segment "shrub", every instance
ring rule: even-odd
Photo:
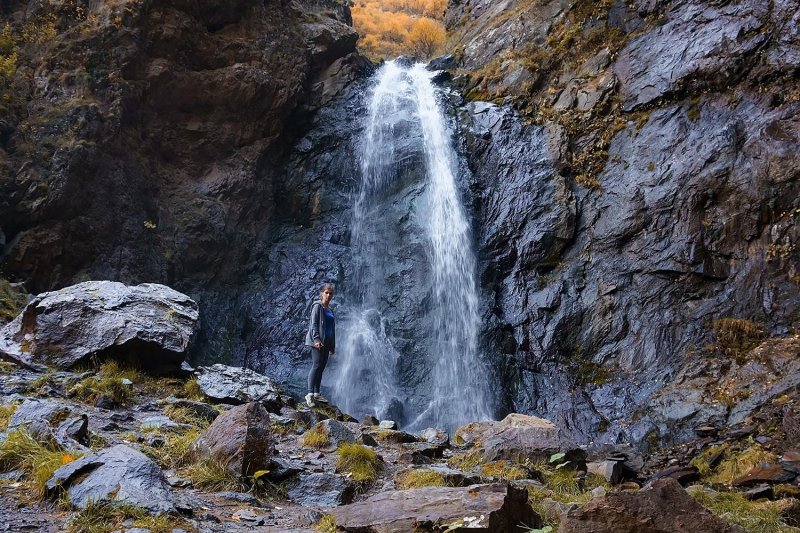
[[[66,452],[51,444],[39,442],[24,430],[16,430],[9,433],[6,439],[0,446],[0,470],[6,471],[16,469],[22,470],[30,484],[33,492],[37,497],[42,498],[45,494],[44,486],[58,468],[75,460],[79,455]]]
[[[351,475],[353,480],[360,482],[370,482],[375,480],[381,467],[381,460],[377,455],[375,451],[368,447],[357,443],[342,443],[338,448],[336,452],[337,456],[336,467],[337,471],[347,473]]]
[[[426,469],[410,469],[398,474],[395,479],[395,484],[398,489],[408,489],[432,486],[446,486],[446,481],[443,475],[434,471]]]
[[[724,354],[733,358],[740,364],[744,364],[746,354],[754,348],[766,337],[766,333],[761,325],[755,322],[745,319],[723,318],[713,322],[712,325],[717,342],[719,347]]]
[[[317,448],[318,449],[327,446],[329,442],[329,436],[321,426],[317,425],[304,433],[302,439],[302,445],[305,447]]]

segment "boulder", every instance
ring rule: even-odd
[[[253,401],[233,408],[217,417],[213,423],[202,433],[193,447],[199,458],[211,459],[221,464],[235,476],[248,476],[259,470],[268,469],[274,452],[274,448],[269,415],[264,406]]]
[[[66,491],[71,505],[77,508],[85,508],[90,502],[107,501],[126,504],[145,509],[154,513],[167,513],[175,511],[173,495],[159,467],[145,455],[125,445],[118,445],[94,454],[90,454],[59,468],[46,483],[46,489],[51,492],[62,490]]]
[[[487,460],[523,456],[543,458],[560,451],[569,452],[565,460],[583,460],[586,456],[586,452],[576,448],[574,444],[561,437],[558,428],[549,421],[538,417],[512,413],[507,416],[501,421],[474,422],[461,427],[456,430],[454,439],[457,444],[469,444],[477,446],[482,452]]]
[[[210,422],[213,422],[220,413],[212,406],[206,403],[171,396],[166,399],[166,404],[189,411],[194,417]]]
[[[240,404],[251,402],[259,402],[272,409],[280,410],[280,390],[275,382],[268,377],[248,369],[220,364],[215,364],[211,366],[198,368],[197,383],[204,394],[212,401],[225,403]]]
[[[325,509],[349,503],[352,499],[354,494],[354,487],[348,479],[337,474],[317,473],[301,474],[298,481],[287,492],[287,498],[302,505]]]
[[[699,481],[701,477],[699,470],[694,465],[675,465],[656,472],[651,479],[655,480],[665,478],[671,478],[677,480],[682,486],[686,486],[689,483]]]
[[[54,400],[36,399],[27,399],[21,404],[10,418],[7,428],[10,431],[22,428],[38,440],[53,442],[66,449],[82,449],[86,442],[88,427],[88,418],[86,414],[79,411],[71,406]]]
[[[150,284],[131,286],[109,281],[90,281],[37,295],[14,320],[0,330],[0,352],[23,364],[42,363],[59,368],[67,369],[88,361],[92,357],[119,357],[157,372],[169,372],[178,371],[185,355],[186,348],[196,328],[198,317],[198,306],[191,298],[164,285]]]
[[[326,449],[333,450],[337,448],[340,444],[345,442],[352,443],[358,440],[358,436],[343,423],[333,419],[327,419],[318,423],[314,428],[317,431],[323,431],[328,437],[328,444]]]
[[[541,527],[541,519],[528,504],[526,491],[502,484],[484,484],[460,488],[448,487],[427,487],[415,489],[381,492],[364,501],[330,510],[330,514],[334,517],[338,528],[343,531],[360,532],[403,533],[410,531],[440,531],[443,526],[453,526],[458,522],[465,530],[490,532],[515,531],[522,523],[527,527]]]
[[[594,498],[583,506],[569,511],[563,516],[559,525],[559,533],[615,533],[626,531],[641,533],[683,533],[689,531],[693,533],[744,533],[744,529],[731,524],[716,516],[702,506],[683,489],[677,481],[671,478],[654,481],[650,486],[638,491],[615,492],[599,498]]]

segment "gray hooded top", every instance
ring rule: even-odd
[[[316,342],[320,342],[327,346],[331,351],[335,352],[335,327],[334,334],[331,339],[326,339],[325,336],[324,310],[321,301],[317,300],[312,304],[310,320],[305,340],[305,345],[313,347]],[[333,311],[329,308],[332,313]]]

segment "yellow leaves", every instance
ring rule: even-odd
[[[369,0],[358,2],[352,9],[354,25],[361,38],[359,45],[366,55],[374,59],[384,59],[406,54],[412,54],[421,58],[428,58],[435,54],[444,42],[446,34],[443,24],[439,20],[443,15],[446,4],[446,0]]]

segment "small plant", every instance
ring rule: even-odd
[[[192,378],[185,383],[183,387],[183,394],[186,398],[194,400],[205,400],[205,395],[200,387],[196,378]]]
[[[712,325],[717,342],[719,347],[724,354],[730,356],[740,364],[743,364],[746,360],[746,354],[756,347],[766,337],[766,333],[761,325],[755,322],[745,319],[724,318],[713,321]]]
[[[168,434],[164,436],[165,441],[163,445],[159,447],[143,446],[141,450],[163,468],[176,468],[190,463],[193,459],[193,446],[200,434],[199,428],[193,428],[182,434]],[[135,440],[132,435],[129,440]]]
[[[728,444],[720,444],[718,445],[710,446],[697,456],[691,460],[690,464],[696,467],[703,478],[708,477],[729,448]]]
[[[338,448],[336,452],[337,456],[336,467],[337,471],[346,473],[351,475],[353,480],[360,482],[370,482],[375,480],[381,467],[381,460],[377,455],[375,451],[368,447],[357,443],[342,443]]]
[[[528,472],[525,468],[503,460],[487,463],[482,465],[480,471],[483,476],[500,478],[507,480],[515,480],[526,479],[530,476]]]
[[[443,475],[434,471],[426,469],[410,469],[398,474],[395,479],[395,484],[398,489],[410,489],[431,486],[446,486],[446,481]]]
[[[302,446],[319,449],[329,445],[329,437],[325,430],[319,425],[317,425],[304,433],[302,439]]]
[[[66,452],[51,444],[40,442],[34,438],[25,430],[14,430],[7,435],[6,439],[0,446],[0,470],[5,471],[16,469],[22,470],[30,484],[33,492],[37,497],[42,498],[45,494],[45,484],[58,468],[75,460],[81,455]]]
[[[726,457],[712,473],[707,480],[714,483],[730,484],[736,479],[746,474],[755,467],[765,463],[777,463],[777,458],[774,453],[766,450],[758,445],[753,445],[743,451],[738,453],[729,452]]]
[[[325,515],[316,523],[315,528],[316,530],[322,533],[336,533],[338,529],[335,518],[331,515]]]
[[[463,472],[467,472],[484,463],[486,459],[479,453],[468,452],[454,455],[447,461],[447,465]]]
[[[167,515],[152,516],[146,510],[128,505],[123,505],[106,502],[96,502],[92,501],[83,509],[71,517],[67,523],[67,532],[72,533],[107,533],[124,528],[140,528],[147,529],[154,533],[170,533],[177,528],[192,532],[197,530],[187,522],[181,519]]]
[[[212,491],[221,491],[226,490],[245,491],[249,488],[239,479],[231,474],[224,464],[210,459],[206,459],[191,464],[182,471],[192,483],[196,487]]]
[[[708,491],[699,486],[689,488],[689,492],[699,503],[727,521],[735,523],[751,533],[789,533],[798,529],[792,528],[782,521],[782,512],[791,505],[791,500],[767,501],[752,502],[748,500],[740,494],[735,492],[720,492]]]
[[[0,324],[8,322],[14,319],[23,309],[26,303],[26,299],[25,294],[12,286],[7,280],[0,278]],[[6,60],[3,59],[4,56],[0,54],[0,78],[7,77],[10,65],[6,65]],[[0,32],[0,42],[3,36]],[[10,72],[11,76],[13,76],[13,72]]]
[[[172,405],[167,405],[164,409],[164,414],[175,422],[189,424],[200,429],[205,429],[211,424],[207,419],[199,417],[191,408]]]

